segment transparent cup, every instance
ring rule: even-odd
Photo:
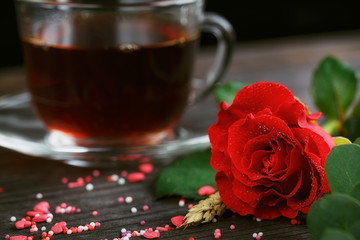
[[[28,91],[31,97],[31,104],[37,115],[49,131],[48,143],[58,147],[78,147],[92,149],[112,148],[133,149],[142,146],[158,146],[175,138],[174,130],[178,125],[188,107],[198,104],[222,78],[230,62],[235,42],[234,33],[230,23],[222,17],[214,13],[204,13],[204,0],[157,0],[153,1],[95,0],[16,0],[17,15],[26,69]],[[217,38],[217,51],[214,57],[214,64],[203,79],[195,79],[193,75],[201,32],[209,32]]]

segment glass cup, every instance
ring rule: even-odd
[[[18,23],[21,37],[27,76],[27,83],[32,105],[37,115],[48,129],[50,142],[55,144],[66,143],[87,147],[120,146],[153,146],[173,137],[173,132],[187,107],[195,104],[210,92],[212,88],[222,77],[228,66],[235,42],[232,27],[228,21],[216,14],[204,13],[204,0],[132,0],[86,0],[16,0]],[[201,30],[213,34],[218,40],[218,49],[214,59],[214,66],[203,79],[195,81],[193,75]],[[200,85],[200,89],[194,90],[194,84]]]

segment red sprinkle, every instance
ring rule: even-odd
[[[143,236],[148,239],[152,239],[159,238],[160,236],[160,232],[150,231],[149,232],[145,232]]]
[[[139,167],[139,171],[140,171],[146,174],[150,174],[153,170],[154,168],[153,164],[149,163],[142,163],[144,164],[140,164]]]
[[[298,223],[296,219],[291,219],[290,223],[293,225],[296,225]]]
[[[4,188],[2,187],[0,187],[0,193],[4,191]]]
[[[180,215],[178,216],[172,217],[171,220],[172,224],[176,226],[177,228],[181,226],[184,222],[184,216]]]
[[[136,172],[129,174],[127,177],[128,182],[139,182],[145,180],[145,174],[142,172]]]
[[[205,186],[204,186],[198,189],[198,195],[203,196],[207,196],[215,193],[215,189],[211,186],[207,185]]]

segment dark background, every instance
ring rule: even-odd
[[[235,29],[237,37],[239,42],[307,34],[358,29],[360,29],[360,24],[359,9],[355,5],[356,1],[351,2],[345,1],[270,1],[258,1],[226,0],[207,0],[206,7],[206,11],[216,12],[225,17],[231,22]],[[22,57],[20,44],[16,24],[14,5],[13,0],[1,0],[0,13],[0,68],[13,65],[18,65],[22,64]],[[201,44],[209,44],[213,42],[211,38],[204,37]]]

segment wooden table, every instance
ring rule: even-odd
[[[0,147],[0,239],[4,239],[6,234],[12,235],[32,235],[37,239],[41,239],[41,230],[33,234],[30,234],[29,229],[21,230],[16,229],[10,217],[15,216],[18,220],[26,216],[26,212],[32,209],[35,204],[41,201],[49,201],[52,213],[57,205],[65,203],[81,209],[81,213],[59,214],[54,214],[53,223],[38,224],[39,228],[46,226],[48,231],[55,222],[67,221],[69,226],[76,226],[97,221],[101,222],[101,227],[74,235],[58,234],[51,239],[107,239],[120,238],[122,228],[132,231],[171,224],[170,220],[173,216],[186,214],[187,204],[196,202],[188,198],[184,207],[178,205],[180,197],[172,197],[154,200],[154,183],[157,173],[166,163],[152,159],[156,169],[143,182],[120,185],[116,182],[107,182],[107,176],[115,174],[120,175],[123,170],[130,172],[136,171],[137,164],[101,169],[101,175],[91,181],[94,187],[93,191],[87,191],[84,187],[69,189],[61,180],[65,177],[70,181],[74,181],[79,177],[92,176],[94,168],[80,168],[68,165],[57,161],[28,156]],[[345,33],[328,34],[244,43],[238,45],[230,68],[225,78],[226,81],[239,80],[254,82],[262,80],[273,81],[285,84],[298,96],[314,110],[308,89],[313,70],[324,56],[330,54],[340,58],[358,71],[360,70],[360,32],[343,32]],[[253,239],[252,234],[260,231],[264,233],[262,239],[266,240],[275,239],[312,239],[306,224],[296,225],[291,225],[289,220],[282,218],[271,221],[254,221],[251,216],[244,217],[227,213],[224,218],[215,223],[210,223],[184,229],[176,229],[161,233],[160,239],[214,239],[214,230],[220,228],[222,233],[221,239]],[[17,67],[0,70],[0,91],[2,95],[23,90],[24,74],[22,67]],[[211,64],[212,49],[203,49],[198,64],[199,73],[204,72]],[[215,112],[214,117],[203,124],[212,124],[216,119],[217,106],[211,96],[206,102],[207,106],[204,110]],[[117,200],[119,196],[133,196],[133,202],[129,204],[125,203],[120,204]],[[138,213],[131,213],[131,207],[137,207]],[[146,211],[141,210],[143,205],[148,205],[150,209]],[[36,198],[37,192],[43,195],[42,199]],[[231,223],[237,227],[233,230],[229,230]],[[145,220],[146,224],[141,227],[140,220]],[[98,212],[97,216],[91,215],[94,210]],[[143,239],[143,237],[134,237],[133,239]]]

